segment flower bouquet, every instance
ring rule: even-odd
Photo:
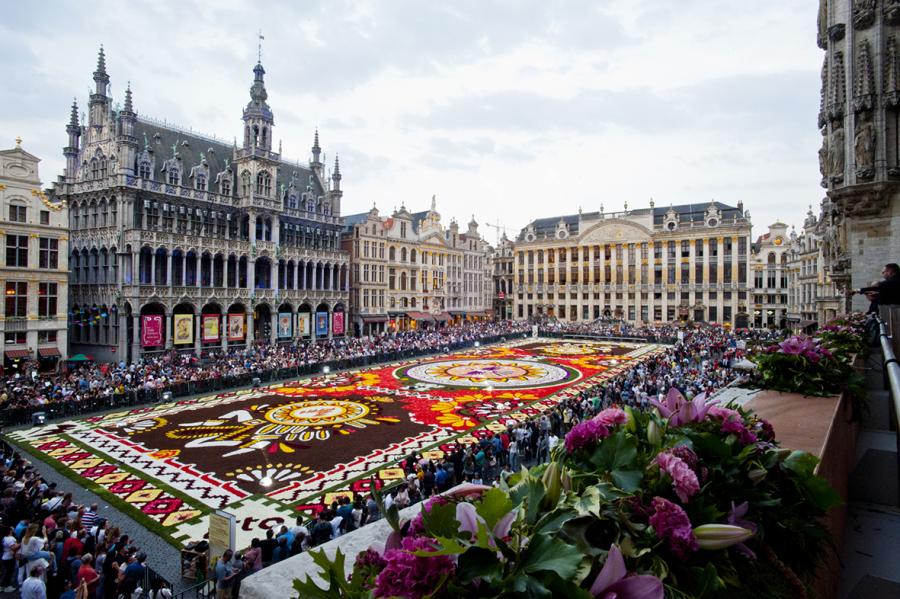
[[[710,405],[700,396],[689,401],[674,389],[651,413],[613,407],[574,427],[553,453],[549,463],[516,473],[498,488],[465,485],[423,504],[421,513],[409,522],[399,523],[384,544],[357,555],[349,578],[344,575],[345,556],[338,552],[332,561],[320,551],[312,556],[321,569],[322,589],[309,578],[293,583],[300,597],[368,598],[539,597],[646,599],[709,597],[802,597],[829,538],[820,520],[839,499],[826,483],[812,473],[817,460],[808,454],[777,448],[771,426],[745,411]]]
[[[819,331],[817,337],[825,347],[831,351],[837,358],[849,364],[855,355],[860,355],[865,356],[868,352],[868,348],[863,337],[862,332],[851,326],[847,325],[827,325]]]
[[[838,394],[846,389],[852,378],[852,370],[849,364],[836,358],[834,354],[818,340],[803,336],[794,336],[752,355],[751,359],[757,364],[756,374],[760,385],[764,388],[807,395],[822,396]]]

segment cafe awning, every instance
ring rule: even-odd
[[[27,358],[31,357],[31,350],[27,349],[14,349],[12,350],[7,350],[4,355],[8,359],[20,359]]]
[[[449,322],[452,318],[450,314],[446,312],[441,312],[439,313],[433,315],[433,316],[436,321],[445,322]]]
[[[799,323],[800,328],[806,328],[810,326],[817,325],[818,323],[817,321],[813,320],[804,320]]]
[[[377,323],[381,323],[386,322],[390,319],[385,315],[363,315],[362,318],[363,322],[368,324]]]
[[[46,347],[42,348],[38,348],[38,354],[40,358],[60,357],[61,355],[60,351],[55,347]]]
[[[406,312],[408,317],[414,320],[425,322],[433,322],[434,320],[431,315],[423,312]]]

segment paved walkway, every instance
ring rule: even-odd
[[[881,352],[870,357],[866,365],[869,412],[864,415],[857,445],[856,463],[848,482],[849,500],[844,542],[841,558],[843,569],[838,597],[842,599],[875,599],[900,597],[900,493],[898,473],[897,432],[889,430],[890,410],[890,395],[883,388]]]

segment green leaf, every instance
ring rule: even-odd
[[[584,516],[593,515],[598,518],[600,517],[601,495],[599,490],[596,486],[592,486],[585,489],[579,498],[575,502],[574,507],[579,516]]]
[[[489,530],[493,530],[498,521],[509,513],[513,508],[513,503],[508,494],[497,488],[492,488],[483,494],[481,502],[476,507],[477,512],[485,521]]]
[[[620,430],[608,438],[602,441],[591,457],[590,462],[603,470],[613,470],[627,465],[631,465],[637,455],[637,446],[635,440],[627,436],[625,430]]]
[[[460,555],[458,560],[456,578],[461,584],[467,584],[477,579],[490,583],[495,583],[502,579],[503,571],[503,566],[497,559],[496,552],[484,548],[472,547]]]
[[[526,520],[529,524],[533,524],[537,520],[540,513],[540,505],[546,491],[540,479],[529,477],[511,490],[510,495],[515,507],[524,503]]]
[[[469,546],[464,545],[452,538],[436,537],[436,539],[439,543],[440,547],[432,551],[422,550],[411,552],[414,555],[422,557],[457,555],[461,554],[467,550]]]
[[[627,493],[631,493],[637,491],[641,486],[643,478],[643,472],[636,470],[624,470],[618,469],[611,472],[612,479],[621,490]]]
[[[783,462],[784,467],[798,474],[806,476],[812,476],[819,461],[815,456],[802,451],[793,451]]]
[[[422,514],[424,527],[433,537],[442,537],[451,538],[457,536],[459,529],[459,523],[456,518],[456,504],[450,503],[441,505],[437,504],[432,504],[430,510],[426,512],[423,505]]]
[[[556,538],[549,537],[543,534],[536,534],[532,538],[521,559],[521,568],[527,573],[531,574],[542,571],[554,572],[564,579],[569,578],[575,574],[582,556],[578,548],[568,544]]]
[[[512,590],[528,598],[539,598],[552,597],[552,592],[544,586],[535,578],[526,574],[515,576],[512,582]]]

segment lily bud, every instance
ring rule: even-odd
[[[742,527],[725,524],[704,524],[693,529],[699,548],[707,550],[720,550],[743,542],[752,537],[754,533],[750,530]]]
[[[636,422],[633,410],[630,406],[625,406],[624,410],[626,417],[626,422],[625,427],[628,432],[634,433],[636,430]]]
[[[654,446],[660,446],[662,439],[662,432],[659,426],[655,420],[651,419],[648,425],[647,430],[647,438],[650,443]]]
[[[561,485],[564,490],[568,492],[572,490],[572,479],[570,473],[568,469],[563,468],[561,472],[560,479]]]
[[[775,452],[778,457],[778,461],[781,462],[785,460],[789,456],[793,453],[793,450],[785,448],[775,450]]]
[[[766,477],[767,473],[766,469],[760,468],[751,469],[748,473],[748,477],[754,485],[758,484],[761,481]]]
[[[551,508],[555,507],[558,502],[562,490],[559,466],[556,461],[551,461],[544,472],[542,478],[542,482],[546,490],[544,499],[545,507]]]

